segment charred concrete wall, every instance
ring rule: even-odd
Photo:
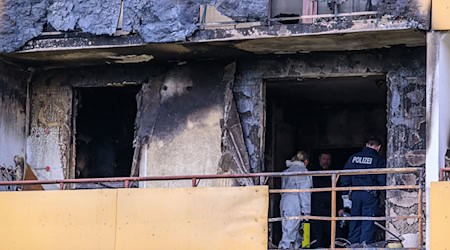
[[[19,1],[9,0],[1,0],[0,5],[0,34],[2,38],[0,42],[0,52],[11,52],[20,48],[29,40],[40,35],[45,29],[52,31],[80,31],[97,35],[113,35],[118,27],[119,19],[122,8],[121,0],[105,1],[98,0],[88,1],[82,1],[28,0]],[[207,4],[214,5],[222,14],[239,22],[250,21],[267,20],[268,4],[267,0],[221,0],[217,1],[203,0],[180,1],[176,0],[165,1],[147,0],[143,1],[137,0],[124,1],[123,10],[123,31],[139,33],[146,43],[156,43],[184,41],[198,30],[198,24],[200,4]],[[429,14],[430,0],[391,0],[389,1],[377,1],[377,8],[380,12],[380,16],[391,21],[396,20],[404,20],[409,28],[429,29]],[[352,20],[344,19],[337,25],[330,25],[327,30],[320,26],[316,32],[346,28],[353,25]],[[316,29],[313,24],[307,24],[299,30],[299,33]],[[258,30],[255,30],[247,34],[241,34],[241,36],[250,36]],[[208,40],[208,37],[202,37],[202,40]]]
[[[332,76],[354,76],[375,73],[386,74],[388,82],[387,125],[388,130],[387,155],[387,167],[393,167],[424,166],[425,160],[426,139],[425,122],[425,48],[405,49],[400,49],[378,50],[363,52],[341,53],[312,53],[296,57],[282,57],[275,59],[239,61],[234,91],[243,125],[246,142],[251,161],[251,169],[256,172],[264,170],[262,158],[263,120],[263,83],[265,79],[283,79],[310,78]],[[408,215],[416,213],[417,209],[417,192],[387,192],[386,214],[391,215],[399,214]],[[409,220],[392,223],[388,225],[391,230],[400,234],[408,234],[417,231],[417,220]],[[388,183],[392,185],[403,184],[410,185],[417,182],[417,175],[407,175],[402,177],[394,176],[388,176]]]
[[[16,167],[15,156],[25,158],[25,137],[26,130],[25,126],[26,122],[26,90],[29,73],[16,67],[4,64],[0,61],[0,168],[12,168]]]
[[[116,86],[126,84],[140,84],[151,76],[153,71],[148,69],[144,75],[145,68],[141,67],[135,67],[135,70],[129,70],[129,67],[124,66],[113,68],[98,67],[87,69],[75,69],[53,70],[36,72],[30,84],[30,133],[27,139],[27,163],[32,169],[38,179],[51,179],[74,178],[74,147],[73,121],[76,102],[74,98],[74,88],[79,87],[97,87]],[[57,188],[52,186],[47,186],[48,189]]]
[[[221,120],[224,114],[224,101],[226,85],[222,83],[224,65],[211,65],[208,70],[209,74],[202,74],[204,65],[191,65],[187,67],[174,67],[164,74],[159,82],[154,81],[150,82],[158,86],[155,90],[159,91],[159,95],[155,101],[159,101],[157,116],[152,119],[153,127],[152,132],[148,137],[148,142],[143,146],[147,149],[141,157],[141,175],[155,175],[159,176],[170,175],[203,174],[217,174],[219,171],[218,167],[221,156]],[[148,183],[147,186],[158,187],[170,187],[191,186],[191,181],[181,182]],[[214,181],[203,181],[199,185],[219,185]],[[148,125],[141,121],[141,127]]]
[[[388,73],[387,78],[389,83],[388,100],[388,118],[387,167],[402,167],[406,166],[421,167],[425,167],[426,155],[426,87],[425,74],[426,66],[414,68],[399,68]],[[400,191],[387,191],[387,204],[386,208],[389,215],[411,215],[416,214],[418,197],[416,192]],[[417,220],[411,219],[396,221],[389,224],[389,228],[394,232],[400,234],[412,241],[418,237],[414,234],[417,230]],[[418,176],[411,174],[399,176],[395,175],[388,179],[388,185],[415,185],[418,180]]]
[[[72,111],[72,89],[70,85],[65,82],[63,77],[46,73],[38,73],[34,76],[30,86],[30,123],[29,134],[27,138],[27,162],[38,179],[63,179],[69,174],[71,133],[72,123],[71,117]],[[53,188],[50,185],[45,188]]]
[[[74,163],[73,159],[74,151],[74,123],[77,99],[73,97],[77,88],[102,87],[119,87],[131,84],[141,86],[141,90],[137,97],[138,111],[135,123],[135,152],[131,175],[153,176],[197,174],[248,173],[249,164],[239,119],[232,96],[227,96],[234,81],[234,65],[223,62],[211,62],[197,63],[193,62],[183,66],[168,64],[146,64],[92,67],[88,68],[53,70],[37,73],[32,83],[31,108],[31,132],[28,138],[29,165],[34,169],[39,179],[53,179],[73,177]],[[163,187],[190,186],[192,181],[185,182],[169,182],[148,184],[148,186]],[[214,185],[235,185],[235,181],[202,181],[199,186]],[[250,180],[241,180],[241,184],[250,185],[254,183]],[[209,73],[203,73],[206,66]],[[50,166],[50,172],[45,168]]]
[[[162,175],[258,172],[264,171],[263,161],[264,147],[264,81],[270,79],[360,76],[375,74],[385,74],[388,82],[387,125],[388,130],[387,155],[388,167],[423,166],[425,151],[425,86],[423,81],[425,74],[425,48],[394,48],[392,49],[354,52],[312,53],[299,56],[289,56],[243,59],[238,61],[236,70],[225,62],[191,62],[183,66],[150,63],[124,66],[110,66],[42,72],[36,76],[32,84],[31,119],[31,133],[28,139],[28,150],[31,154],[30,165],[35,168],[52,167],[50,173],[41,173],[40,178],[50,178],[69,176],[68,172],[72,106],[72,87],[119,86],[125,84],[138,84],[143,86],[138,97],[138,110],[136,126],[134,170],[139,169],[139,175]],[[387,192],[386,214],[391,215],[398,214],[407,215],[415,213],[417,193],[408,192]],[[388,225],[390,229],[401,234],[416,232],[417,221],[409,220]],[[388,176],[389,184],[416,184],[417,176]],[[230,132],[241,136],[244,148],[238,140],[230,142]],[[236,164],[236,154],[247,155],[248,159]],[[185,186],[191,183],[156,184],[156,186]],[[205,185],[232,185],[233,183],[201,183]],[[234,109],[239,113],[239,117],[228,115]],[[237,132],[232,130],[239,122],[241,126]],[[224,132],[228,126],[229,134]]]

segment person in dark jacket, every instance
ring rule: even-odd
[[[346,163],[343,170],[365,169],[386,168],[386,162],[378,153],[381,148],[381,141],[379,138],[371,136],[366,141],[365,147],[359,152],[351,156]],[[352,205],[351,210],[351,216],[377,216],[379,212],[379,201],[376,191],[353,191],[351,194]],[[375,242],[375,238],[376,228],[373,221],[350,221],[349,239],[351,243],[363,243],[370,244]],[[386,185],[386,174],[380,174],[378,175],[366,175],[344,176],[341,177],[341,185],[345,187],[354,186],[382,186]]]
[[[327,248],[331,247],[330,246],[331,232],[331,225],[330,221],[318,220],[313,220],[311,223],[311,241],[316,240],[316,242],[310,246],[314,247]],[[311,196],[311,215],[320,216],[331,216],[331,192],[314,192]],[[332,158],[330,152],[322,152],[319,156],[319,171],[331,170]],[[313,188],[331,188],[331,176],[313,176]],[[338,194],[337,204],[337,208],[342,208],[342,200]],[[339,210],[339,216],[344,210]]]

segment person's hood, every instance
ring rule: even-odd
[[[306,168],[303,162],[299,161],[294,161],[286,160],[286,166],[289,168],[293,167]]]

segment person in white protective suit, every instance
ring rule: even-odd
[[[280,212],[282,217],[287,217],[305,215],[310,215],[311,209],[311,193],[282,193],[282,197],[280,203]],[[302,237],[299,232],[301,221],[299,220],[282,220],[282,238],[278,245],[279,249],[297,249],[301,248],[302,241]],[[291,176],[289,177],[282,177],[282,189],[307,189],[312,188],[312,180],[311,176]],[[299,151],[291,160],[287,160],[286,163],[287,169],[283,172],[304,172],[308,171],[306,167],[309,162],[309,155],[303,151]]]

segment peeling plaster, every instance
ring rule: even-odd
[[[69,151],[71,138],[72,90],[71,86],[66,83],[64,77],[60,75],[53,75],[45,72],[37,75],[31,85],[32,87],[30,101],[31,99],[30,133],[27,138],[27,163],[33,170],[38,178],[43,179],[62,179],[68,176],[69,164],[70,156]],[[51,185],[46,185],[45,189],[54,189],[59,187]],[[48,166],[50,171],[44,170]]]
[[[405,154],[406,160],[409,165],[415,167],[422,166],[425,164],[426,160],[426,150],[417,150],[413,151],[410,151]]]
[[[410,208],[417,204],[418,200],[418,197],[416,192],[412,193],[412,192],[403,191],[399,190],[401,191],[392,191],[387,193],[387,197],[388,201],[394,205],[405,208]]]

